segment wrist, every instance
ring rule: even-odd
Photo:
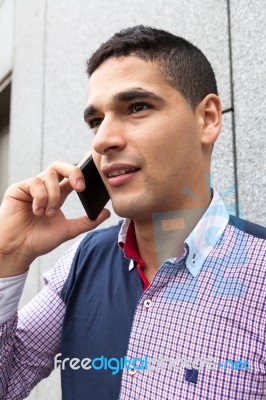
[[[0,278],[3,278],[16,276],[21,275],[28,271],[30,265],[33,260],[29,260],[25,257],[20,255],[14,255],[0,254]]]

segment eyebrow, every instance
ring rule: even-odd
[[[163,101],[163,99],[159,96],[152,92],[141,88],[133,88],[133,89],[118,93],[114,96],[114,101],[120,102],[124,102],[132,100],[139,98],[151,98],[158,101]]]
[[[132,88],[132,89],[121,92],[118,93],[113,96],[113,101],[117,103],[126,102],[139,99],[151,99],[161,103],[165,101],[163,98],[150,91],[140,88]],[[89,105],[84,111],[84,120],[86,121],[91,117],[95,115],[96,113],[100,111],[93,105]]]
[[[86,108],[84,111],[84,121],[87,122],[89,118],[89,117],[93,116],[98,112],[97,108],[92,105],[91,105],[87,107]]]

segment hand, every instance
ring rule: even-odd
[[[73,219],[66,219],[60,208],[63,204],[67,196],[71,193],[73,189],[77,191],[83,191],[85,187],[84,180],[81,170],[77,167],[70,164],[59,162],[54,162],[43,172],[33,178],[22,181],[9,187],[4,196],[0,209],[0,277],[9,276],[21,274],[27,270],[30,264],[35,258],[52,250],[62,243],[96,227],[110,216],[109,210],[104,209],[95,221],[90,220],[86,215]]]

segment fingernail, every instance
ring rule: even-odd
[[[84,187],[85,185],[85,183],[83,179],[82,178],[78,178],[76,181],[76,185],[79,187]]]
[[[44,209],[45,211],[44,207],[41,207],[36,210],[39,215],[43,215],[44,213]]]
[[[56,214],[57,210],[55,209],[49,209],[47,213],[48,213],[49,216],[54,216]]]

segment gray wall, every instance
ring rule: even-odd
[[[122,0],[117,1],[99,0],[56,0],[1,0],[0,5],[0,81],[12,70],[12,92],[9,167],[9,181],[13,182],[36,174],[56,159],[75,162],[90,148],[90,137],[81,117],[86,98],[87,79],[85,73],[85,60],[97,46],[115,32],[124,27],[142,23],[166,29],[191,41],[202,49],[210,60],[217,75],[218,85],[225,113],[222,133],[214,149],[213,162],[213,185],[223,194],[231,210],[236,211],[234,205],[238,202],[241,216],[261,224],[266,224],[265,196],[266,178],[265,158],[266,148],[266,8],[264,0]],[[68,243],[46,256],[41,258],[32,266],[22,303],[32,297],[42,286],[41,274],[54,263],[58,256],[68,247]],[[50,399],[60,399],[58,372],[54,373],[34,390],[29,398],[33,400]],[[69,199],[65,208],[68,215],[74,216],[82,212],[75,195]]]

